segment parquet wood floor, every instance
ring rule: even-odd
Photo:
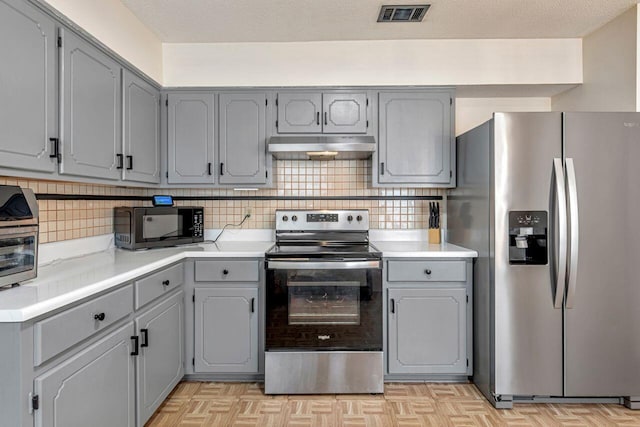
[[[310,395],[270,396],[264,394],[262,384],[252,383],[227,383],[181,382],[149,421],[146,427],[254,426],[277,427],[281,426],[302,427],[378,427],[397,426],[402,427],[443,426],[468,427],[475,426],[565,426],[569,427],[580,426],[640,426],[640,411],[632,411],[620,405],[588,404],[518,404],[511,410],[495,410],[471,384],[439,384],[435,383],[385,384],[385,395]]]

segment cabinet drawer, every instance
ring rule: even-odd
[[[183,284],[184,278],[184,264],[178,264],[148,276],[135,282],[135,309],[138,309],[154,299],[175,289]]]
[[[95,334],[128,315],[133,311],[133,285],[128,285],[122,288],[72,308],[36,323],[34,328],[35,338],[34,359],[35,367],[85,339]],[[96,318],[101,316],[103,320]]]
[[[259,280],[259,261],[255,260],[248,260],[244,261],[195,261],[195,281],[202,281],[247,282],[245,281],[255,282]]]
[[[387,267],[387,275],[388,281],[417,282],[427,282],[432,281],[436,282],[449,281],[462,282],[466,281],[466,262],[462,261],[441,261],[417,260],[415,261],[388,261]]]

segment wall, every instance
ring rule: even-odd
[[[370,213],[370,228],[375,229],[424,229],[428,227],[428,201],[414,198],[418,196],[444,195],[444,190],[418,189],[370,189],[371,169],[369,160],[353,160],[349,161],[275,161],[276,188],[249,192],[238,192],[231,189],[176,189],[168,192],[176,196],[192,196],[196,199],[177,203],[181,205],[196,205],[205,207],[205,229],[220,229],[226,224],[235,224],[241,221],[248,206],[252,211],[252,216],[243,224],[243,228],[274,229],[275,209],[368,209]],[[104,200],[99,201],[79,200],[67,201],[41,200],[39,204],[40,210],[40,239],[42,243],[113,233],[113,206],[142,206],[150,203],[140,201]],[[136,189],[111,186],[0,177],[0,185],[17,185],[33,189],[35,193],[119,196],[148,196],[158,192],[154,189]],[[198,196],[266,196],[268,200],[197,200]],[[344,198],[363,196],[377,196],[383,200],[327,200],[317,199],[326,196],[336,196]],[[313,197],[313,200],[278,200],[277,197]],[[391,196],[406,196],[411,200],[391,200]],[[440,205],[444,213],[445,203]]]
[[[136,16],[118,0],[41,0],[50,5],[93,36],[158,82],[163,82],[162,63],[162,44],[155,34],[141,23]]]
[[[417,40],[274,43],[163,44],[164,86],[282,86],[363,85],[481,85],[504,84],[573,84],[582,82],[582,52],[580,39],[539,39],[511,40]]]
[[[558,111],[640,111],[640,96],[639,53],[638,26],[640,10],[640,6],[636,6],[583,39],[583,53],[584,81],[583,85],[552,98],[552,109]]]
[[[551,99],[547,97],[533,97],[529,98],[456,98],[456,136],[457,136],[491,119],[493,112],[530,112],[551,111]]]

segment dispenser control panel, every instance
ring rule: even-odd
[[[546,265],[548,262],[548,213],[545,211],[509,211],[509,264]]]

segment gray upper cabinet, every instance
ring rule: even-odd
[[[322,128],[321,120],[322,112],[322,93],[316,93],[294,92],[292,93],[279,93],[277,96],[277,127],[278,133],[322,133]]]
[[[160,179],[160,94],[158,90],[126,69],[123,72],[123,135],[124,159],[123,180],[134,181],[149,183],[158,183]]]
[[[394,288],[388,290],[388,369],[390,374],[467,374],[467,292],[465,287],[453,287],[449,288]]]
[[[194,368],[195,372],[235,373],[258,373],[259,340],[258,335],[259,322],[257,309],[258,305],[258,286],[249,288],[243,287],[223,288],[219,287],[195,288],[195,359]]]
[[[263,184],[267,182],[266,169],[266,105],[267,97],[266,93],[244,93],[220,93],[219,98],[219,153],[220,157],[219,172],[219,184]]]
[[[135,387],[134,362],[131,353],[133,349],[131,338],[134,323],[130,322],[71,358],[48,371],[34,380],[35,393],[39,396],[39,409],[34,412],[34,426],[39,427],[64,427],[77,426],[110,427],[116,426],[135,427]]]
[[[453,151],[454,147],[452,140],[452,93],[445,91],[410,91],[405,92],[380,92],[379,97],[379,137],[378,154],[377,175],[374,180],[378,184],[395,184],[428,185],[443,187],[451,186],[454,182],[452,165],[455,160]]]
[[[49,157],[52,151],[52,146],[49,139],[57,136],[56,114],[56,104],[57,100],[55,62],[56,54],[56,41],[55,22],[50,18],[22,0],[0,0],[0,57],[4,60],[0,69],[0,97],[3,101],[0,107],[0,166],[52,173],[57,170],[57,162]]]
[[[116,180],[122,176],[119,168],[124,165],[118,161],[117,154],[121,154],[122,139],[121,126],[121,94],[121,67],[117,62],[97,48],[70,31],[61,31],[62,39],[62,52],[61,56],[62,82],[61,142],[62,160],[59,173],[89,177]]]
[[[135,322],[136,333],[140,338],[140,355],[136,359],[137,393],[137,407],[138,425],[142,427],[182,378],[184,373],[184,360],[183,356],[184,336],[184,292],[178,292],[143,314],[137,317]]]
[[[168,182],[186,184],[190,183],[201,184],[209,184],[214,183],[213,165],[215,161],[214,156],[214,93],[170,93],[168,99]]]
[[[368,123],[367,117],[368,101],[366,92],[359,92],[351,93],[337,91],[333,92],[281,92],[277,94],[277,120],[276,131],[281,134],[293,133],[306,134],[362,134],[367,133]]]

